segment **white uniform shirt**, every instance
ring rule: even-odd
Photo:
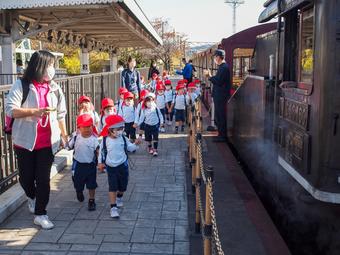
[[[117,100],[115,104],[117,111],[117,115],[121,115],[121,109],[124,101],[122,99],[118,99],[120,100]]]
[[[122,164],[127,160],[127,156],[125,151],[124,148],[124,141],[122,136],[116,138],[112,138],[108,136],[106,139],[106,143],[107,153],[105,164],[111,167],[116,167]],[[139,147],[132,143],[131,143],[127,137],[125,137],[127,148],[127,150],[131,152],[136,150]],[[99,157],[98,162],[101,163],[105,163],[101,161],[104,159],[102,158],[102,154],[104,139],[103,140],[100,146]]]
[[[157,95],[156,98],[156,104],[159,109],[164,109],[166,105],[166,98],[165,94],[161,95]]]
[[[189,104],[189,97],[186,95],[175,95],[173,99],[174,107],[175,109],[180,110],[185,110],[187,105]]]
[[[173,101],[174,95],[173,90],[169,89],[171,90],[165,90],[164,95],[165,95],[165,99],[166,103],[171,102]]]
[[[140,125],[144,122],[145,124],[153,126],[158,124],[163,125],[164,121],[163,116],[159,109],[154,105],[150,108],[148,108],[142,109],[141,115],[139,120],[138,125]],[[157,117],[157,113],[158,111],[158,115]]]
[[[140,102],[137,106],[136,108],[135,115],[135,119],[134,123],[138,125],[140,116],[142,111],[142,103],[144,102]]]
[[[128,106],[124,104],[123,104],[121,108],[121,110],[120,114],[117,114],[121,116],[122,116],[125,122],[126,123],[130,123],[134,122],[135,118],[135,107],[133,106]]]
[[[97,137],[93,135],[87,138],[82,137],[82,136],[79,132],[77,135],[73,136],[73,137],[69,143],[69,148],[74,148],[74,156],[73,156],[75,160],[81,163],[92,163],[94,158],[96,149],[99,145],[98,139]],[[76,140],[75,142],[73,141]]]
[[[191,96],[191,98],[192,103],[198,98],[198,94],[196,92],[196,91],[192,93],[188,93],[189,100]]]

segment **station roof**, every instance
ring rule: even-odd
[[[9,20],[6,17],[14,17],[14,25],[17,26],[17,33],[11,35],[14,40],[19,40],[25,38],[32,38],[44,41],[66,44],[84,45],[93,49],[112,50],[122,47],[131,47],[152,48],[162,44],[162,40],[155,30],[142,10],[135,0],[36,0],[24,1],[2,0],[0,3],[0,12],[4,16],[4,20]],[[5,31],[10,34],[11,30],[5,24],[1,29],[2,35]]]

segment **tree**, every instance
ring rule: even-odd
[[[169,24],[167,20],[162,18],[157,18],[152,21],[152,23],[155,29],[161,36],[163,41],[163,45],[157,47],[151,50],[146,50],[146,54],[150,56],[150,58],[155,60],[160,59],[164,64],[164,69],[170,71],[173,67],[173,62],[185,56],[185,53],[187,49],[188,44],[187,42],[186,35],[181,33],[176,32]]]

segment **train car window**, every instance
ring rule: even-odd
[[[300,16],[300,59],[299,61],[300,65],[299,70],[300,72],[299,77],[301,82],[312,83],[313,81],[313,72],[314,68],[313,64],[314,54],[314,9],[312,8],[301,11]]]
[[[254,51],[254,49],[246,48],[236,48],[233,52],[233,84],[239,86],[243,81],[248,74],[248,70],[251,69],[251,59],[253,55]]]

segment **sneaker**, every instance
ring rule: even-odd
[[[113,218],[119,218],[118,208],[116,207],[112,207],[110,211],[110,216]]]
[[[88,203],[88,210],[91,211],[95,211],[96,209],[96,204],[94,199],[90,199]]]
[[[160,127],[160,132],[163,133],[165,133],[165,128],[163,126],[161,129]]]
[[[149,147],[148,150],[149,153],[152,154],[154,153],[154,151],[152,147]]]
[[[35,207],[36,199],[32,199],[28,197],[27,198],[27,202],[29,211],[34,214],[35,210]]]
[[[169,126],[173,125],[172,124],[172,121],[168,121],[167,124]]]
[[[154,157],[158,156],[158,154],[157,150],[154,150],[153,155]]]
[[[119,208],[123,207],[123,198],[121,197],[117,197],[116,200],[117,207]]]
[[[84,201],[84,197],[83,192],[77,192],[76,195],[77,193],[77,198],[79,202],[83,202]]]
[[[175,134],[178,134],[178,129],[175,129]]]
[[[181,127],[181,132],[184,132],[184,126]]]
[[[50,229],[54,228],[54,224],[50,221],[47,215],[38,215],[40,216],[35,216],[34,220],[34,224],[41,226],[44,229]]]

